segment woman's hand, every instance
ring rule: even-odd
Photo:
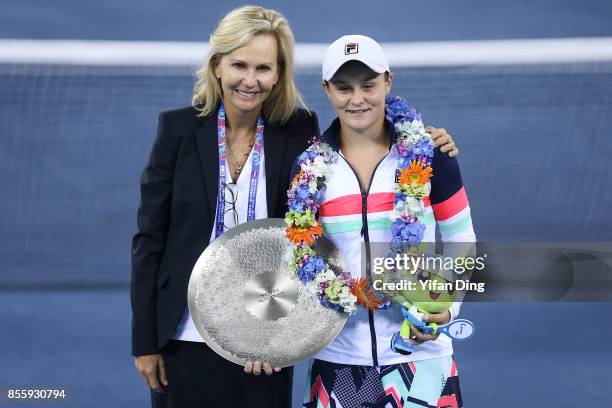
[[[450,313],[447,309],[445,312],[437,313],[423,313],[423,320],[428,323],[435,323],[439,326],[445,325],[450,322]],[[414,344],[421,344],[427,341],[436,340],[439,336],[441,332],[437,332],[434,336],[434,334],[424,334],[413,325],[412,324],[410,328],[411,332],[411,336],[410,341]]]
[[[434,148],[441,146],[439,151],[443,153],[448,153],[450,157],[454,157],[459,154],[459,150],[456,146],[451,136],[447,133],[446,129],[442,128],[435,128],[431,126],[427,126],[426,131],[431,134],[434,144]]]
[[[446,310],[446,311],[438,313],[423,313],[423,320],[428,323],[435,323],[439,325],[437,326],[441,326],[446,324],[450,322],[451,315],[449,310]]]
[[[144,382],[148,385],[155,391],[159,393],[164,393],[164,387],[168,385],[166,374],[164,358],[161,354],[152,354],[135,357],[135,365],[140,374],[143,378]]]
[[[271,375],[275,372],[280,372],[282,368],[278,367],[272,368],[271,364],[267,362],[262,363],[259,361],[251,362],[253,361],[247,361],[244,368],[244,372],[247,374],[260,375],[263,366],[263,370],[266,375]]]

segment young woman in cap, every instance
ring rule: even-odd
[[[322,135],[321,144],[314,143],[298,160],[289,197],[288,221],[308,218],[314,210],[326,237],[334,242],[346,260],[353,279],[368,277],[371,284],[371,244],[392,242],[416,247],[420,242],[435,242],[436,224],[444,242],[474,242],[475,238],[467,199],[456,160],[434,148],[431,138],[419,127],[420,115],[403,100],[389,98],[393,79],[384,50],[372,39],[362,35],[343,36],[331,45],[324,58],[322,69],[323,87],[338,117]],[[394,351],[393,339],[405,319],[397,303],[386,309],[367,296],[367,289],[356,291],[350,291],[363,306],[351,314],[339,336],[311,361],[304,407],[458,407],[462,405],[456,366],[450,338],[423,333],[413,327],[414,337],[402,340],[414,343],[414,353],[407,355]],[[319,184],[311,202],[299,199],[300,184],[312,178],[312,171],[317,181],[323,174],[324,182]],[[448,312],[423,316],[429,323],[446,324],[458,315],[460,303],[455,301]],[[321,295],[331,307],[350,305],[350,295],[340,293],[323,291]],[[318,275],[306,276],[296,260],[298,276],[313,280],[319,289],[334,287]],[[404,178],[418,181],[411,193],[399,193],[398,187]],[[362,248],[365,248],[366,276],[362,276]],[[294,241],[297,248],[303,247],[307,243]],[[403,137],[402,132],[412,133],[412,139]],[[315,257],[316,253],[309,253],[305,260]],[[414,191],[422,192],[414,198]]]

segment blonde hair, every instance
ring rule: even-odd
[[[222,56],[232,52],[246,44],[254,36],[260,34],[272,34],[276,37],[278,45],[278,63],[279,75],[278,80],[263,105],[263,115],[271,123],[282,123],[288,120],[295,111],[298,103],[305,107],[304,101],[294,82],[293,61],[294,37],[286,19],[277,11],[256,6],[244,6],[231,11],[223,17],[210,37],[210,48],[205,63],[198,71],[192,99],[192,105],[201,112],[200,116],[205,116],[214,112],[222,99],[221,81],[215,76],[215,68]]]

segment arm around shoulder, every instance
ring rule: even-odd
[[[430,197],[434,215],[441,238],[444,243],[444,256],[474,256],[476,247],[471,243],[476,243],[476,236],[473,227],[469,202],[463,183],[457,159],[449,156],[436,150],[433,164],[432,189]],[[456,301],[450,306],[450,321],[455,320],[459,314],[462,302]],[[455,243],[449,245],[446,243]]]

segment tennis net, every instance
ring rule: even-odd
[[[130,241],[135,229],[139,178],[155,135],[158,112],[190,104],[195,68],[203,61],[207,44],[153,43],[127,43],[71,42],[65,43],[0,41],[0,204],[0,288],[97,287],[125,287],[130,281]],[[609,38],[585,47],[585,40],[501,44],[494,42],[445,44],[385,44],[395,74],[392,93],[403,97],[424,114],[425,123],[448,129],[461,149],[460,164],[478,238],[489,241],[553,240],[600,241],[612,238],[612,223],[606,215],[612,206],[611,168],[612,144],[609,132],[612,127],[612,57],[608,54]],[[298,46],[297,82],[310,108],[316,111],[323,131],[334,117],[320,84],[318,64],[324,45],[308,44]]]

